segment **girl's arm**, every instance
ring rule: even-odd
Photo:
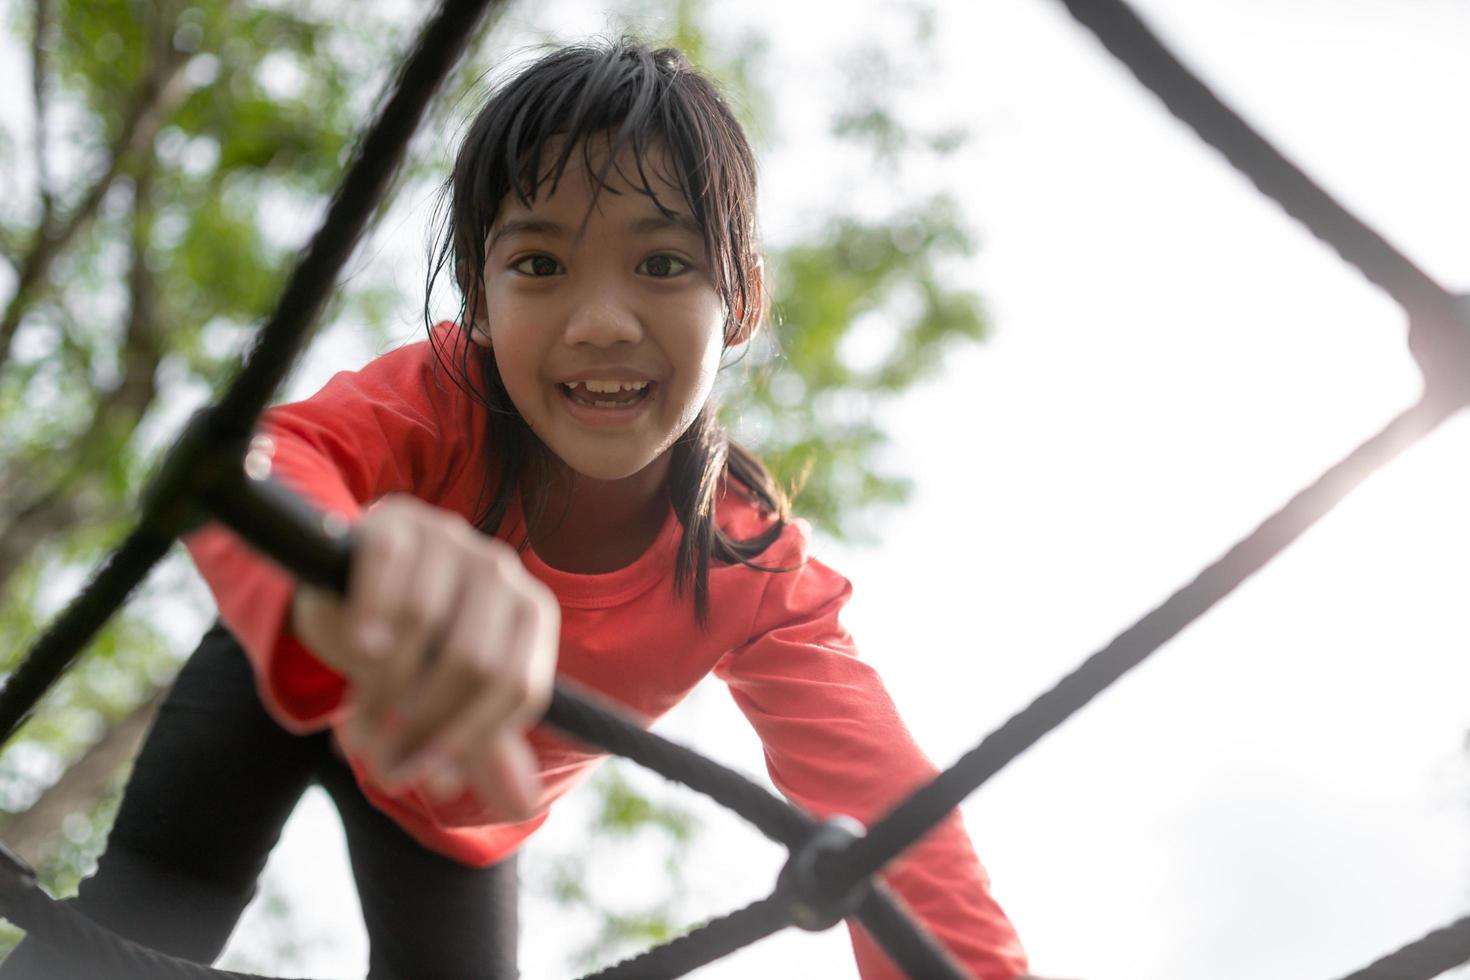
[[[858,658],[851,638],[837,618],[851,591],[847,581],[818,562],[809,559],[798,571],[771,574],[748,644],[726,656],[716,669],[764,743],[767,766],[774,783],[789,799],[818,816],[847,814],[870,826],[884,812],[937,772],[913,741],[876,673]],[[1026,959],[1013,927],[989,891],[988,879],[975,854],[957,811],[881,874],[914,915],[980,980],[1010,980],[1027,972]],[[851,931],[859,969],[865,980],[903,977],[865,932],[854,926]],[[789,558],[769,564],[791,564]]]
[[[378,358],[360,371],[339,373],[312,399],[270,410],[259,428],[277,477],[315,504],[357,525],[358,541],[348,602],[340,605],[319,594],[298,593],[291,578],[216,524],[185,540],[220,607],[221,618],[241,640],[256,669],[264,702],[280,723],[295,731],[310,731],[347,720],[350,695],[362,726],[353,753],[385,791],[437,772],[441,797],[453,796],[457,782],[508,818],[523,818],[535,786],[521,729],[538,715],[548,693],[555,662],[556,600],[526,573],[505,544],[477,533],[465,522],[484,483],[482,418],[441,372],[428,345],[420,342]]]
[[[271,456],[273,475],[318,507],[356,524],[369,504],[392,493],[407,493],[467,515],[474,493],[465,486],[484,471],[477,466],[484,422],[441,374],[426,343],[417,343],[378,357],[360,370],[336,374],[318,393],[303,401],[273,408],[262,418],[257,435]],[[258,673],[263,701],[279,723],[297,733],[322,729],[341,715],[346,689],[345,679],[302,646],[290,628],[288,615],[296,584],[288,574],[241,543],[226,527],[212,523],[184,539],[186,546],[217,600],[222,620],[241,641]]]

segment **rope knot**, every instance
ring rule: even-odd
[[[794,925],[808,931],[824,931],[856,911],[869,891],[870,883],[865,879],[844,890],[833,885],[830,869],[832,859],[844,853],[852,843],[865,835],[865,827],[854,818],[838,815],[816,826],[805,840],[794,849],[778,877],[776,893],[784,899]]]

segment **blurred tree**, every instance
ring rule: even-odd
[[[342,18],[342,4],[275,5],[171,0],[38,0],[5,6],[11,49],[30,51],[29,118],[7,114],[0,152],[7,192],[0,196],[0,259],[8,287],[0,319],[0,604],[8,668],[77,580],[133,519],[132,500],[167,426],[179,422],[178,404],[222,381],[249,330],[270,310],[291,256],[338,179],[342,158],[400,45],[400,25],[373,10]],[[39,867],[49,888],[65,893],[87,869],[109,823],[114,792],[179,656],[156,614],[133,607],[115,619],[77,668],[58,686],[0,763],[0,806],[8,815],[4,838]],[[381,321],[393,294],[360,286],[344,294],[329,315]]]
[[[269,310],[293,255],[320,216],[351,144],[413,27],[388,5],[326,0],[289,4],[219,0],[10,0],[4,8],[12,48],[30,52],[29,118],[5,117],[0,140],[0,290],[9,285],[0,318],[0,615],[13,659],[133,517],[132,500],[160,443],[182,419],[178,407],[221,385],[250,332]],[[885,441],[875,408],[934,372],[949,344],[980,338],[983,324],[974,296],[945,286],[944,263],[971,247],[954,208],[940,198],[895,201],[888,216],[824,215],[801,240],[780,243],[769,252],[777,325],[730,375],[723,392],[728,420],[789,485],[803,485],[797,510],[833,535],[853,537],[906,492],[906,481],[879,464]],[[122,775],[181,651],[146,598],[116,618],[0,759],[0,835],[39,866],[48,888],[65,893],[85,874],[105,835]],[[913,79],[919,55],[900,65],[878,44],[855,53],[846,102],[833,109],[833,137],[861,147],[890,175],[915,153],[947,152],[960,140],[954,132],[925,134],[903,124],[887,101]],[[705,28],[705,5],[697,0],[625,2],[625,22],[678,45],[732,88],[751,124],[768,118],[759,35],[727,41]],[[595,833],[624,836],[652,827],[678,849],[696,838],[692,823],[677,807],[640,797],[615,772],[599,780]],[[551,862],[562,900],[601,915],[597,953],[669,932],[674,905],[628,912],[574,887],[579,853]],[[418,301],[358,277],[346,284],[325,319],[379,331]],[[459,70],[432,128],[448,132],[489,63],[484,54]],[[405,183],[421,191],[430,174],[444,173],[445,141],[418,141]],[[914,7],[916,51],[927,38],[927,14]],[[478,46],[482,52],[519,47],[523,35]]]

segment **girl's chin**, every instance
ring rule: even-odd
[[[647,473],[650,467],[660,462],[664,454],[660,453],[652,455],[640,454],[635,455],[588,453],[571,450],[565,453],[559,452],[553,447],[552,451],[570,471],[583,478],[603,482],[616,482],[630,479]]]

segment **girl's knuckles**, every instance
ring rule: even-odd
[[[506,542],[496,538],[477,535],[475,540],[480,543],[486,552],[519,562],[517,550]]]
[[[359,532],[358,545],[359,553],[371,560],[380,561],[393,556],[405,548],[408,538],[405,530],[393,524],[379,521],[375,523],[366,523]]]
[[[550,587],[533,578],[531,588],[527,591],[534,605],[537,622],[544,624],[548,623],[555,627],[559,627],[560,612],[560,604]]]
[[[457,670],[459,682],[485,694],[493,694],[497,700],[518,704],[531,697],[531,682],[524,672],[509,664],[497,659],[475,656],[458,658]]]
[[[375,516],[382,520],[411,518],[430,507],[412,494],[390,493],[379,499],[372,509],[371,516]]]
[[[423,600],[404,603],[398,610],[394,619],[402,630],[414,634],[422,634],[435,626],[438,618],[436,612]]]
[[[518,573],[522,571],[519,560],[513,554],[507,554],[497,549],[479,550],[471,559],[475,573],[493,582],[505,584],[514,581]]]
[[[496,687],[501,696],[512,704],[518,706],[526,705],[533,697],[532,685],[523,674],[515,674],[501,681]]]
[[[476,665],[475,681],[486,694],[493,694],[499,700],[509,700],[516,703],[520,698],[523,681],[503,666],[498,665]]]

